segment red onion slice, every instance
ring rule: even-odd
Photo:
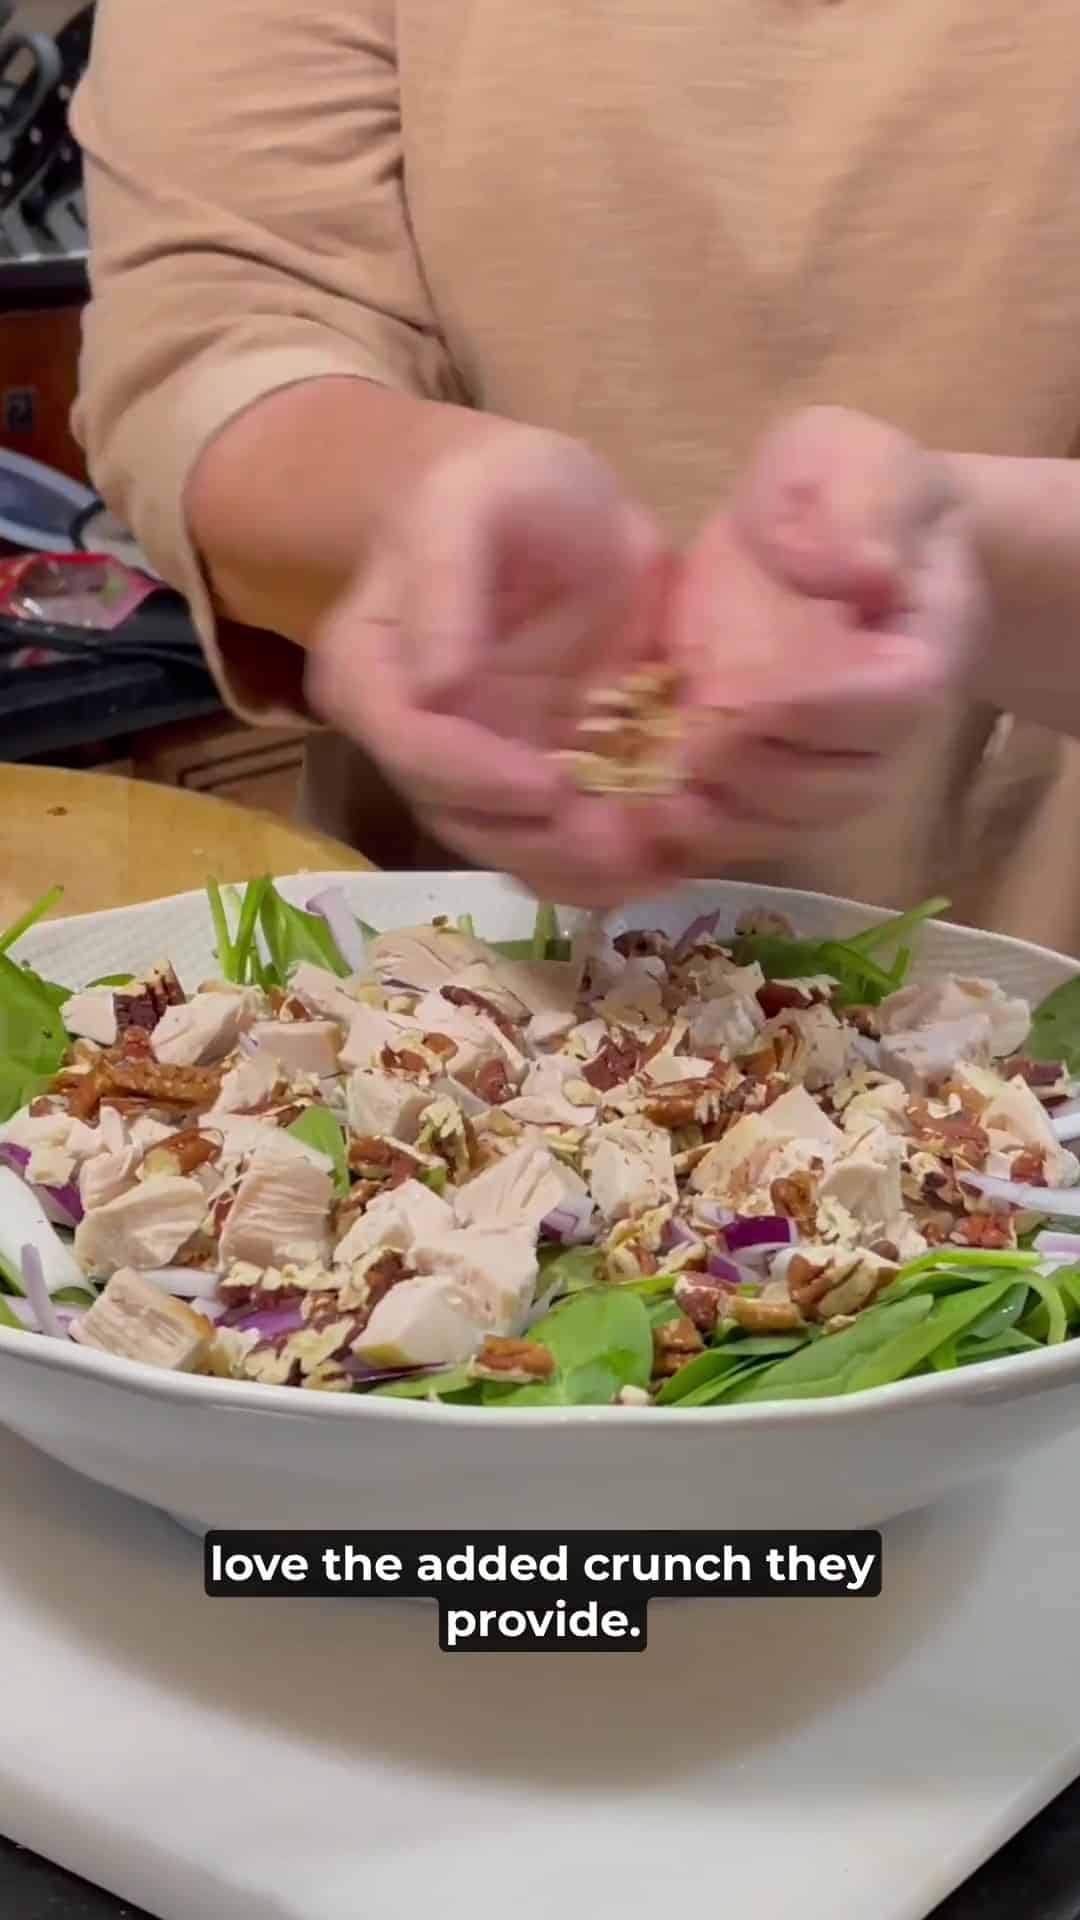
[[[684,1221],[672,1219],[665,1224],[661,1239],[661,1251],[665,1253],[671,1252],[678,1248],[696,1244],[700,1238]]]
[[[686,957],[704,937],[714,935],[720,918],[720,909],[697,917],[686,929],[674,947],[672,957],[676,964]]]
[[[344,961],[355,972],[361,971],[366,963],[366,942],[362,931],[340,887],[329,887],[307,902],[307,911],[316,914],[325,920]]]
[[[593,1203],[588,1196],[583,1196],[579,1202],[568,1197],[566,1202],[551,1210],[541,1222],[541,1234],[566,1246],[585,1244],[592,1238]]]
[[[1051,1255],[1063,1255],[1080,1258],[1080,1235],[1050,1230],[1043,1230],[1036,1235],[1033,1242],[1034,1250]]]
[[[40,1333],[42,1329],[29,1299],[5,1295],[3,1301],[5,1309],[29,1331]],[[72,1326],[84,1317],[86,1310],[54,1305],[54,1313],[63,1337],[67,1337]]]
[[[249,1308],[237,1309],[225,1314],[221,1323],[241,1332],[255,1331],[261,1340],[271,1340],[281,1335],[299,1332],[305,1324],[299,1301],[295,1301],[276,1307],[253,1309]]]
[[[734,1255],[753,1249],[757,1251],[775,1250],[792,1245],[796,1237],[795,1225],[789,1218],[778,1216],[748,1216],[736,1218],[723,1229],[723,1236],[728,1249]]]
[[[40,1330],[43,1334],[63,1340],[67,1335],[60,1323],[47,1288],[41,1256],[36,1248],[28,1244],[23,1247],[21,1257],[21,1277],[26,1298],[36,1318]]]
[[[731,1288],[739,1288],[750,1278],[734,1260],[722,1254],[714,1253],[708,1258],[707,1269],[708,1274]]]
[[[51,1224],[70,1229],[78,1225],[83,1217],[84,1210],[77,1186],[70,1182],[62,1186],[46,1186],[28,1179],[27,1171],[31,1156],[29,1149],[4,1141],[0,1146],[0,1161],[22,1177],[29,1190],[37,1197]]]
[[[1080,1186],[1071,1188],[1050,1188],[1014,1182],[992,1176],[964,1172],[957,1177],[964,1185],[972,1187],[989,1198],[996,1199],[1014,1207],[1056,1217],[1080,1219]]]

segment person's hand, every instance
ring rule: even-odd
[[[687,558],[671,604],[666,644],[684,675],[693,791],[681,811],[681,829],[697,863],[796,853],[803,837],[888,801],[904,804],[894,781],[900,757],[930,710],[961,678],[978,643],[984,599],[965,511],[945,462],[887,425],[843,410],[815,409],[798,416],[765,438],[729,508],[709,523]]]
[[[630,804],[576,793],[548,756],[568,744],[588,686],[611,685],[656,650],[670,563],[662,539],[644,512],[627,502],[606,466],[581,445],[555,435],[507,425],[471,450],[442,461],[390,524],[377,561],[338,605],[313,649],[308,684],[313,707],[328,724],[362,742],[439,841],[482,866],[508,871],[543,897],[594,907],[612,905],[664,882],[663,816],[660,807],[636,799]]]

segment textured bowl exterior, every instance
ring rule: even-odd
[[[683,1411],[606,1408],[497,1412],[291,1391],[167,1374],[74,1346],[0,1329],[0,1421],[75,1470],[201,1528],[477,1529],[844,1528],[879,1524],[1015,1462],[1080,1423],[1080,1343],[829,1401]],[[117,970],[137,971],[168,955],[189,985],[213,973],[212,932],[204,898],[193,895],[41,926],[23,943],[20,956],[72,985]],[[444,874],[293,876],[281,888],[298,903],[333,881],[367,920],[388,926],[470,911],[482,935],[510,938],[530,930],[534,904],[500,877]],[[843,932],[886,915],[852,902],[721,882],[698,882],[623,918],[679,932],[693,915],[717,905],[730,920],[746,905],[777,905],[805,935]],[[935,923],[920,941],[919,973],[984,973],[1034,1000],[1078,971],[1076,962],[1020,942]]]

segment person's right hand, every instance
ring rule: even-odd
[[[381,549],[332,614],[313,651],[307,684],[313,708],[330,726],[362,743],[439,841],[478,865],[509,872],[542,897],[599,909],[665,885],[664,809],[660,802],[580,795],[548,757],[567,743],[588,687],[614,684],[645,659],[656,657],[671,556],[646,512],[626,500],[608,467],[580,444],[553,434],[509,425],[437,466],[387,525]]]

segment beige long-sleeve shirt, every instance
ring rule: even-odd
[[[166,577],[187,592],[228,700],[248,717],[273,719],[299,694],[299,656],[261,640],[223,652],[182,511],[184,483],[208,438],[247,404],[291,382],[342,372],[572,433],[594,444],[682,539],[719,505],[762,427],[785,411],[819,401],[867,409],[943,449],[1068,456],[1080,431],[1080,23],[1066,0],[654,0],[183,0],[100,0],[94,63],[75,106],[75,128],[86,152],[96,255],[77,422],[98,485]],[[958,915],[1080,952],[1080,748],[983,710],[954,710],[926,728],[885,814],[825,839],[796,869],[766,876],[892,904],[944,890]],[[311,752],[320,825],[360,838],[347,755],[318,739]]]

